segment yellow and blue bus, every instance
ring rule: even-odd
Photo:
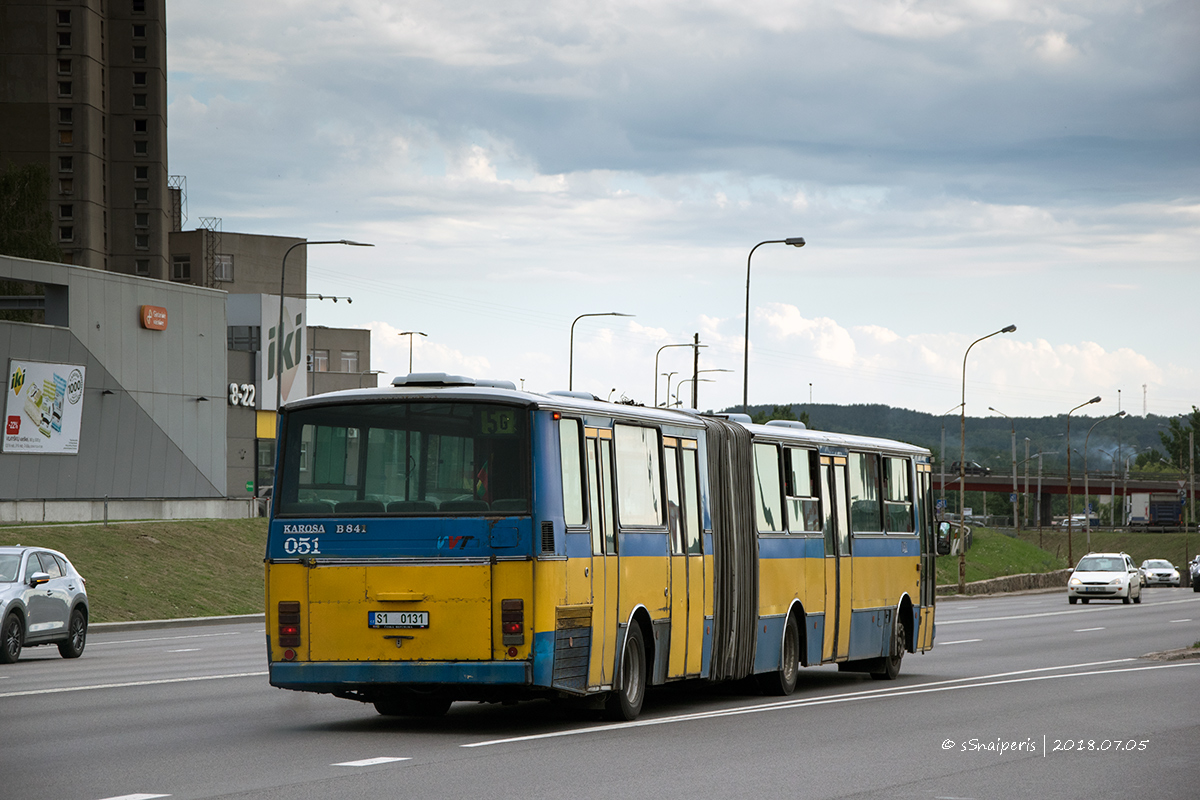
[[[386,715],[442,715],[454,700],[504,702],[529,698],[587,698],[614,719],[634,719],[649,687],[688,679],[733,680],[754,676],[768,694],[791,694],[801,666],[837,663],[840,669],[895,679],[905,652],[925,652],[934,646],[934,532],[929,451],[895,441],[805,430],[799,423],[750,424],[749,418],[615,404],[584,394],[519,392],[511,383],[437,374],[398,376],[391,387],[330,393],[287,404],[281,414],[277,472],[266,556],[267,636],[271,685],[369,702]]]

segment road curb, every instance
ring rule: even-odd
[[[206,626],[253,622],[265,622],[265,614],[233,615],[154,620],[93,623],[89,625],[89,630],[96,632],[113,632],[166,629],[181,627]]]

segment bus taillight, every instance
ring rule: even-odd
[[[301,618],[299,601],[279,601],[278,606],[278,646],[291,648],[299,647],[301,643],[300,626]]]
[[[502,641],[504,645],[519,645],[524,644],[524,604],[523,599],[503,599],[501,603],[502,617],[501,621],[502,633]]]

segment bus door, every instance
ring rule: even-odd
[[[701,531],[701,516],[699,487],[698,444],[697,440],[683,440],[681,454],[682,461],[684,550],[686,555],[688,588],[687,615],[688,624],[686,666],[686,674],[690,676],[699,675],[701,670],[706,580]]]
[[[918,508],[917,519],[920,547],[920,619],[916,649],[923,652],[933,647],[934,611],[936,592],[936,525],[933,512],[933,494],[931,484],[931,467],[929,463],[916,463],[917,474]]]
[[[593,688],[612,684],[615,665],[617,585],[619,571],[616,558],[616,540],[614,524],[612,481],[611,430],[587,429],[586,450],[590,511],[592,554],[590,573],[593,603],[592,622],[592,644],[590,656],[588,685]]]
[[[670,631],[667,678],[681,677],[686,673],[688,637],[688,561],[685,544],[684,507],[681,500],[680,465],[680,440],[664,436],[664,477],[666,482],[670,563],[668,580]]]
[[[830,502],[825,506],[831,510],[826,516],[824,528],[826,577],[825,610],[825,631],[822,652],[822,661],[848,658],[851,615],[850,603],[852,568],[848,509],[847,460],[846,455],[827,455],[823,453],[821,457],[822,487],[827,493]]]

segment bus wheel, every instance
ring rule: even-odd
[[[609,693],[605,706],[606,716],[610,719],[632,721],[640,714],[645,694],[646,676],[646,659],[644,643],[640,626],[634,621],[628,631],[620,665],[619,688]]]
[[[897,678],[900,672],[901,665],[906,646],[906,626],[898,617],[893,628],[893,634],[890,654],[882,659],[884,668],[880,671],[871,673],[871,678],[879,680],[893,680]]]
[[[782,651],[781,666],[778,671],[758,675],[759,688],[767,695],[786,696],[793,694],[797,683],[800,657],[800,636],[795,617],[789,615],[784,632]]]
[[[373,704],[379,714],[389,716],[439,717],[447,713],[452,702],[449,698],[430,693],[420,693],[409,691],[404,691],[394,694],[390,694],[374,701]]]

